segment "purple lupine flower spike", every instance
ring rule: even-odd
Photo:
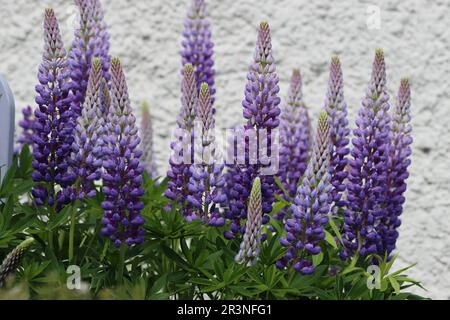
[[[19,125],[22,129],[22,133],[19,137],[17,141],[20,146],[27,145],[29,145],[31,148],[33,143],[34,127],[35,118],[34,116],[32,107],[28,105],[28,106],[22,109],[22,111],[23,119],[19,121]]]
[[[214,111],[208,84],[203,82],[200,90],[196,112],[197,118],[195,132],[195,162],[190,168],[191,175],[188,187],[190,193],[186,201],[192,205],[192,211],[187,214],[188,220],[201,219],[202,222],[209,225],[218,227],[224,225],[225,221],[219,211],[219,206],[225,202],[226,197],[222,190],[225,182],[222,174],[225,164],[221,161],[219,151],[216,144],[214,133]]]
[[[214,104],[215,86],[214,76],[215,72],[213,68],[214,64],[213,57],[213,43],[211,39],[211,28],[209,20],[206,17],[205,0],[192,0],[184,25],[182,46],[183,48],[181,52],[182,58],[182,65],[190,64],[194,67],[197,90],[200,90],[201,85],[204,81],[209,85],[212,103]]]
[[[247,214],[247,218],[243,240],[240,246],[240,249],[234,260],[238,263],[243,264],[245,263],[248,266],[252,266],[256,264],[260,251],[262,232],[261,233],[262,225],[262,206],[261,183],[260,178],[256,177],[250,194]]]
[[[142,140],[142,148],[143,152],[142,161],[145,169],[151,178],[157,178],[158,176],[157,168],[154,157],[153,140],[153,132],[152,121],[148,105],[145,101],[142,105],[142,111],[140,132]]]
[[[267,141],[261,141],[256,147],[258,155],[265,156],[272,146],[272,136],[279,125],[280,110],[278,106],[280,104],[278,78],[272,53],[270,30],[268,22],[262,22],[259,29],[253,61],[249,69],[245,91],[245,98],[243,102],[243,115],[247,122],[244,128],[248,132],[254,131],[255,135],[266,134]],[[275,183],[273,174],[261,174],[264,165],[259,157],[256,164],[250,164],[251,150],[254,146],[245,143],[245,164],[237,163],[231,166],[226,175],[226,184],[227,202],[226,218],[231,221],[231,230],[224,233],[226,238],[232,239],[237,233],[242,232],[241,220],[246,218],[246,211],[252,183],[257,176],[261,176],[262,197],[263,223],[267,223],[270,218],[266,215],[271,212],[274,199]],[[267,150],[263,150],[261,143],[265,143]]]
[[[411,134],[412,129],[411,122],[411,114],[410,110],[411,100],[410,84],[408,78],[402,78],[398,94],[396,108],[393,117],[391,135],[391,143],[389,151],[389,173],[388,184],[389,190],[387,202],[387,214],[383,222],[383,249],[389,254],[395,249],[396,241],[399,235],[397,230],[401,223],[399,218],[402,213],[405,200],[404,194],[407,188],[406,181],[409,176],[408,168],[411,163],[410,157],[412,153],[411,145],[413,141]]]
[[[332,177],[332,182],[333,188],[330,200],[334,205],[332,209],[336,213],[339,207],[345,206],[345,202],[342,197],[345,190],[345,180],[347,176],[347,172],[345,169],[348,163],[347,157],[350,152],[349,146],[349,139],[350,129],[348,128],[347,109],[346,103],[344,99],[342,70],[340,61],[338,57],[334,56],[331,60],[330,70],[327,95],[323,109],[327,112],[330,125],[331,152],[330,165],[330,173]]]
[[[390,137],[390,122],[388,96],[386,86],[386,74],[383,50],[377,49],[375,57],[371,80],[356,121],[357,128],[353,132],[354,137],[352,141],[353,148],[349,162],[349,173],[347,181],[347,193],[348,206],[345,212],[343,241],[344,247],[340,257],[345,259],[357,252],[362,256],[377,253],[384,256],[381,240],[380,222],[386,213],[385,206],[388,188],[387,183]]]
[[[306,169],[311,143],[310,121],[308,112],[303,101],[302,82],[300,71],[297,69],[293,71],[287,101],[283,105],[280,117],[280,163],[279,178],[291,198],[295,197],[299,182]],[[275,218],[282,219],[279,215]]]
[[[76,186],[76,193],[75,197],[81,199],[85,197],[94,197],[96,193],[94,182],[101,178],[102,158],[103,155],[102,150],[104,139],[105,126],[101,106],[101,90],[103,75],[102,70],[102,66],[100,58],[94,58],[92,65],[84,103],[81,116],[77,120],[77,124],[75,128],[75,140],[73,144],[73,159],[72,170],[77,177]]]
[[[286,237],[280,240],[282,245],[288,248],[286,255],[281,259],[276,262],[277,267],[284,268],[291,262],[296,271],[306,275],[314,272],[315,268],[311,260],[307,258],[310,255],[315,255],[319,254],[321,250],[320,243],[325,237],[324,227],[328,221],[328,214],[330,209],[329,200],[329,193],[332,189],[331,182],[331,177],[329,171],[330,149],[330,127],[326,112],[322,111],[319,117],[317,132],[312,155],[297,195],[292,206],[293,214],[285,223]]]
[[[35,111],[34,133],[33,138],[34,146],[33,150],[34,158],[32,165],[34,170],[32,179],[37,183],[32,191],[36,204],[54,206],[58,209],[69,200],[62,191],[57,192],[57,184],[63,191],[74,182],[75,177],[68,172],[71,149],[73,141],[73,116],[70,108],[71,98],[69,94],[70,86],[69,80],[70,76],[66,54],[61,37],[57,20],[53,9],[46,9],[44,20],[44,34],[45,44],[42,62],[39,67],[38,76],[39,83],[36,87],[37,96],[35,100],[38,106]]]
[[[81,110],[83,105],[89,77],[92,60],[96,57],[101,59],[104,78],[109,81],[110,77],[109,73],[110,57],[108,52],[109,48],[109,36],[106,30],[106,26],[103,20],[103,12],[99,0],[75,0],[75,3],[79,9],[80,13],[80,26],[75,31],[75,35],[69,59],[71,72],[72,86],[72,92],[74,96],[72,104],[72,108],[75,118],[81,115]]]
[[[169,162],[170,167],[167,173],[168,180],[168,188],[164,195],[175,202],[183,204],[183,214],[188,215],[192,212],[190,205],[186,203],[186,198],[189,194],[188,185],[191,174],[190,167],[193,162],[192,143],[193,132],[195,116],[195,111],[198,97],[193,66],[189,64],[184,65],[183,77],[181,87],[182,94],[181,103],[181,111],[177,118],[177,125],[171,145],[172,153]]]
[[[142,186],[142,173],[144,169],[139,162],[143,152],[137,149],[140,141],[135,123],[136,119],[132,112],[125,78],[119,58],[112,58],[111,63],[111,105],[107,124],[106,124],[108,135],[105,139],[108,158],[104,161],[103,186],[102,191],[105,197],[102,207],[104,210],[102,235],[109,237],[116,247],[120,247],[124,242],[129,246],[142,243],[144,236],[144,231],[142,227],[144,220],[140,213],[144,206],[141,197],[144,193]]]

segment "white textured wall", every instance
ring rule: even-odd
[[[380,29],[369,30],[366,24],[368,7],[372,1],[242,0],[209,0],[208,7],[212,21],[216,55],[218,118],[219,126],[226,128],[240,121],[244,83],[256,36],[256,27],[262,19],[271,24],[274,51],[284,96],[287,89],[286,85],[292,68],[300,67],[303,73],[305,99],[312,112],[316,115],[323,102],[326,86],[328,61],[332,54],[340,54],[342,62],[345,80],[345,92],[352,124],[368,81],[375,47],[385,48],[390,93],[394,96],[401,76],[411,76],[413,89],[412,104],[414,120],[414,153],[406,205],[399,243],[400,265],[419,263],[410,275],[420,280],[429,290],[428,295],[434,298],[450,299],[450,166],[449,162],[450,84],[450,30],[448,26],[450,3],[446,1],[398,0],[380,1],[381,17]],[[112,54],[122,58],[129,84],[130,94],[135,106],[142,100],[147,99],[152,107],[157,135],[156,144],[159,165],[164,168],[168,153],[168,136],[179,107],[179,79],[180,59],[178,55],[182,22],[189,0],[103,0],[112,38]],[[34,101],[35,77],[42,49],[41,22],[43,8],[52,5],[61,21],[65,42],[69,45],[72,35],[73,6],[71,0],[0,0],[0,72],[7,75],[19,107]]]

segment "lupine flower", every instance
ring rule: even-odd
[[[77,120],[77,124],[75,128],[75,140],[73,144],[73,163],[71,168],[77,177],[76,186],[76,197],[81,199],[86,196],[93,197],[97,194],[93,183],[101,178],[102,158],[102,150],[104,138],[105,126],[101,106],[102,103],[101,98],[102,93],[101,88],[103,76],[102,73],[102,67],[100,58],[94,58],[92,65],[86,95],[81,115]]]
[[[206,15],[205,4],[205,0],[192,0],[184,25],[182,46],[183,48],[181,52],[183,66],[190,64],[194,67],[197,90],[200,90],[201,85],[204,81],[209,85],[212,103],[214,104],[215,86],[214,75],[215,73],[213,68],[214,62],[212,57],[213,55],[213,43],[211,39],[211,27]]]
[[[200,89],[196,112],[197,118],[195,132],[195,162],[190,168],[191,175],[188,186],[189,194],[186,200],[192,205],[192,212],[187,215],[188,220],[201,219],[202,222],[214,226],[221,226],[226,222],[219,212],[219,205],[224,203],[226,199],[225,195],[222,191],[225,182],[222,173],[225,164],[221,161],[219,151],[216,145],[214,133],[214,111],[208,84],[204,82]]]
[[[330,209],[329,200],[329,193],[332,189],[331,182],[331,177],[329,171],[330,149],[330,127],[326,112],[322,111],[319,118],[318,126],[312,155],[297,195],[292,206],[293,215],[285,222],[286,237],[281,239],[281,244],[288,248],[286,255],[276,263],[277,267],[283,268],[292,263],[296,271],[306,275],[314,272],[315,268],[311,260],[306,257],[309,255],[315,255],[319,254],[321,250],[320,243],[325,237],[324,227],[328,221],[328,214]]]
[[[124,242],[129,246],[142,243],[144,236],[144,231],[142,227],[144,220],[140,213],[144,206],[140,198],[144,193],[142,186],[142,173],[144,169],[139,162],[143,152],[137,149],[140,141],[135,123],[136,119],[132,112],[125,78],[119,58],[112,58],[111,63],[111,103],[107,126],[108,137],[105,138],[108,158],[103,163],[104,168],[103,179],[104,185],[102,191],[106,200],[101,204],[104,210],[102,235],[109,237],[113,241],[115,246],[120,247]]]
[[[102,92],[101,98],[102,104],[102,112],[104,115],[104,119],[107,120],[108,115],[111,102],[110,100],[109,87],[107,82],[105,78],[102,79],[102,84],[101,88]]]
[[[247,214],[247,218],[243,240],[240,246],[240,250],[235,258],[236,262],[241,264],[245,263],[249,266],[255,265],[260,252],[262,233],[261,231],[262,227],[262,206],[261,183],[260,178],[256,177],[250,194]]]
[[[272,147],[271,137],[279,125],[280,110],[278,106],[280,102],[278,85],[279,79],[276,73],[274,59],[272,55],[272,49],[270,31],[268,23],[262,22],[259,29],[253,61],[249,69],[245,91],[245,98],[243,102],[243,114],[247,122],[243,130],[254,130],[257,136],[262,132],[267,134],[267,151]],[[241,219],[245,219],[247,215],[248,198],[252,187],[252,183],[257,176],[261,177],[263,221],[266,224],[269,220],[267,214],[271,212],[274,200],[275,184],[273,175],[262,175],[261,170],[263,165],[260,158],[256,164],[250,164],[250,147],[248,142],[245,147],[245,164],[238,163],[230,167],[226,175],[227,183],[226,190],[228,201],[227,205],[226,218],[231,221],[231,231],[225,232],[225,237],[232,238],[238,233],[242,232]],[[261,144],[257,146],[259,155],[263,154]]]
[[[26,251],[29,246],[33,243],[34,239],[30,237],[30,239],[25,240],[9,253],[0,266],[0,287],[2,287],[6,278],[10,275],[14,273],[19,266],[22,258]]]
[[[177,127],[174,133],[173,141],[170,146],[173,152],[169,160],[169,169],[167,173],[168,180],[168,188],[165,193],[166,197],[172,200],[183,204],[183,214],[187,216],[192,213],[190,205],[186,203],[186,199],[189,194],[188,185],[191,174],[190,167],[193,162],[192,143],[195,115],[195,111],[198,98],[194,70],[191,64],[184,65],[183,77],[181,87],[182,94],[181,103],[181,110],[177,120]],[[184,151],[190,151],[186,154]]]
[[[347,183],[348,197],[348,207],[345,211],[343,243],[345,248],[341,253],[341,258],[347,258],[358,251],[361,256],[377,253],[383,255],[381,239],[380,221],[386,213],[385,207],[387,192],[387,180],[390,139],[389,141],[390,123],[388,96],[386,86],[386,76],[384,56],[382,49],[377,49],[375,57],[371,80],[356,121],[357,128],[353,132],[354,137],[352,141],[353,147],[349,164],[350,169]]]
[[[45,13],[44,24],[45,49],[42,62],[39,67],[38,77],[39,83],[36,87],[37,96],[35,101],[38,105],[35,114],[34,134],[33,136],[34,146],[33,150],[34,158],[32,165],[34,170],[32,177],[36,184],[32,191],[36,204],[39,205],[60,206],[68,201],[63,189],[72,185],[75,179],[74,175],[70,174],[68,170],[72,144],[74,140],[73,135],[73,116],[70,108],[71,98],[69,94],[70,86],[69,81],[70,77],[66,53],[61,37],[58,24],[53,9],[47,9]],[[56,194],[56,185],[60,185],[63,191]]]
[[[80,12],[80,26],[75,31],[75,35],[70,54],[70,65],[72,84],[72,91],[74,98],[71,106],[74,113],[75,118],[81,115],[81,110],[84,102],[92,61],[96,57],[100,58],[103,71],[103,76],[108,82],[110,78],[109,72],[110,62],[110,57],[108,52],[109,48],[109,38],[103,18],[104,14],[99,0],[74,0]]]
[[[283,105],[280,117],[280,167],[278,175],[279,178],[291,198],[295,198],[299,182],[306,169],[311,144],[310,119],[303,100],[301,72],[297,69],[292,74],[287,100]],[[285,216],[283,211],[275,217],[281,220]]]
[[[407,187],[406,181],[409,175],[408,168],[411,163],[410,157],[412,153],[411,146],[413,140],[411,134],[412,133],[410,107],[411,103],[410,99],[410,86],[408,78],[403,78],[401,82],[398,94],[397,103],[393,118],[391,134],[390,139],[391,143],[389,151],[389,170],[388,185],[389,189],[387,201],[387,215],[384,217],[382,230],[383,234],[383,250],[387,251],[388,255],[395,249],[396,241],[399,235],[397,229],[401,225],[400,216],[402,213],[405,200],[404,193]]]
[[[343,207],[345,203],[342,198],[342,194],[346,190],[344,181],[348,175],[345,169],[348,163],[347,156],[351,150],[348,148],[350,129],[348,128],[347,107],[344,99],[343,84],[343,78],[341,66],[339,58],[336,55],[331,61],[327,97],[323,108],[327,112],[330,126],[331,149],[330,166],[330,173],[332,177],[331,181],[333,188],[330,200],[335,205],[332,210],[336,211],[338,207]]]
[[[146,170],[150,177],[154,178],[158,178],[157,167],[154,159],[153,140],[153,132],[152,121],[148,105],[145,101],[142,105],[142,110],[141,121],[140,134],[142,138],[142,148],[143,152],[142,161],[145,171]]]
[[[20,146],[24,145],[28,145],[32,148],[33,141],[33,137],[34,123],[35,119],[32,108],[31,106],[28,106],[22,109],[23,120],[19,121],[19,125],[22,129],[22,133],[18,139],[17,141]]]

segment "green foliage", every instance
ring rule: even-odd
[[[311,276],[303,276],[290,269],[278,270],[273,263],[286,253],[279,241],[284,231],[282,224],[272,219],[270,224],[273,228],[265,230],[268,239],[263,242],[257,266],[248,267],[235,263],[234,259],[239,249],[240,239],[229,241],[223,237],[223,228],[208,227],[198,222],[187,223],[180,213],[180,208],[162,195],[166,187],[166,180],[153,180],[144,172],[144,196],[145,240],[142,245],[128,248],[120,256],[120,251],[111,245],[110,241],[100,235],[101,204],[102,198],[101,193],[95,198],[64,207],[58,214],[52,213],[51,208],[33,206],[30,193],[33,183],[31,177],[31,154],[26,146],[15,159],[0,188],[0,259],[4,258],[15,246],[30,236],[36,240],[27,251],[14,277],[8,279],[4,288],[0,289],[0,299],[177,299],[394,299],[423,299],[407,291],[412,286],[421,287],[420,283],[406,276],[407,268],[392,272],[395,256],[390,260],[374,256],[364,260],[356,257],[350,261],[342,261],[338,256],[341,239],[340,232],[341,221],[337,216],[330,220],[322,246],[322,252],[312,259],[318,270]],[[66,269],[71,265],[80,266],[81,290],[69,290],[66,284],[69,276]],[[74,245],[73,256],[69,262],[69,237],[72,214],[74,218]],[[290,203],[279,197],[274,206],[274,211],[287,207]],[[367,267],[376,264],[379,278],[373,276]]]

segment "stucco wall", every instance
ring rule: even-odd
[[[368,28],[377,16],[370,6],[374,1],[236,0],[209,0],[208,7],[213,28],[217,77],[217,124],[224,129],[240,121],[244,83],[248,65],[252,56],[257,26],[261,20],[266,20],[271,24],[274,52],[284,97],[287,90],[287,82],[293,67],[300,67],[303,74],[305,99],[314,117],[323,103],[328,73],[327,69],[330,56],[337,53],[341,56],[345,80],[345,92],[352,124],[368,81],[375,47],[381,47],[385,50],[390,91],[393,101],[401,76],[410,76],[412,83],[412,102],[415,144],[407,200],[398,247],[401,259],[397,266],[418,263],[410,275],[422,281],[431,297],[450,299],[450,167],[449,160],[450,136],[449,132],[450,32],[448,21],[450,5],[448,1],[399,0],[383,1],[380,5],[380,28]],[[124,64],[132,100],[137,110],[140,100],[148,100],[152,108],[156,130],[156,150],[160,170],[165,171],[170,131],[179,108],[180,58],[178,54],[183,19],[189,0],[104,0],[107,21],[110,26],[112,54],[120,56]],[[16,98],[18,108],[34,101],[37,67],[41,56],[42,40],[41,22],[43,9],[49,5],[54,7],[61,22],[61,28],[67,45],[71,42],[74,11],[71,0],[0,0],[0,72],[6,74]]]

